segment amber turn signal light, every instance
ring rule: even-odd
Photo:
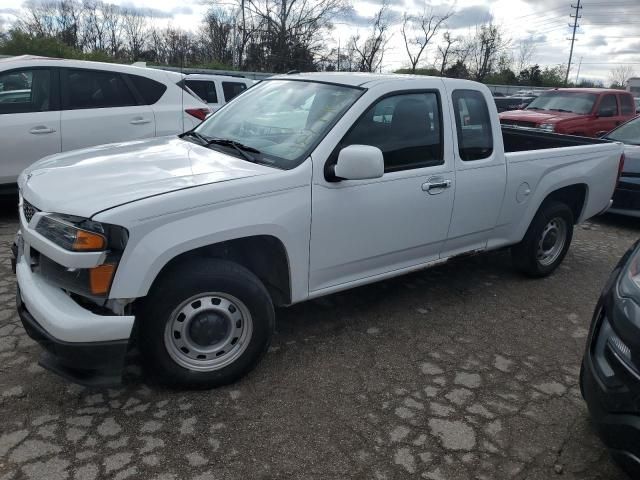
[[[98,251],[106,249],[107,243],[106,238],[102,235],[82,230],[77,230],[75,239],[73,245],[73,250],[78,251]]]
[[[102,264],[89,270],[90,278],[90,289],[92,294],[97,295],[104,295],[108,293],[117,266],[113,264]]]

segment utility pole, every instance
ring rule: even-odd
[[[573,32],[572,34],[570,52],[567,70],[565,80],[565,87],[568,83],[568,79],[570,71],[575,40],[576,30],[578,26],[578,20],[582,16],[578,14],[582,8],[580,4],[581,0],[578,0],[576,5],[571,4],[571,8],[575,8],[576,12],[575,15],[570,15],[570,18],[574,19],[573,25],[569,24],[569,27],[573,27]]]

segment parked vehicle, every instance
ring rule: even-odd
[[[183,74],[116,64],[22,56],[0,59],[0,142],[2,149],[0,156],[0,189],[15,191],[15,183],[20,172],[35,161],[52,154],[102,144],[175,134],[191,129],[203,120],[209,108],[182,84]]]
[[[504,111],[518,110],[524,108],[533,101],[537,97],[505,97],[501,98],[494,98],[495,103],[498,111],[500,113]]]
[[[591,137],[598,137],[636,116],[633,98],[630,93],[618,90],[590,88],[579,89],[558,89],[546,91],[534,100],[523,110],[501,113],[500,118],[501,124],[522,127],[537,128],[550,132]]]
[[[636,217],[640,217],[640,117],[635,118],[605,135],[603,138],[614,141],[625,143],[625,160],[620,179],[614,193],[612,206],[608,212]]]
[[[514,97],[536,97],[540,95],[541,91],[537,90],[531,90],[521,89],[511,96]]]
[[[640,271],[640,242],[636,242],[623,257],[610,275],[595,309],[580,373],[580,387],[587,404],[591,418],[597,432],[610,451],[611,455],[632,479],[640,478],[640,394]]]
[[[20,175],[20,231],[17,241],[18,310],[27,331],[50,353],[42,360],[47,367],[79,382],[102,382],[118,379],[129,344],[138,343],[151,372],[166,382],[185,386],[212,387],[235,381],[253,368],[267,349],[274,329],[274,306],[285,306],[438,264],[453,257],[511,246],[516,267],[535,278],[551,274],[566,256],[575,224],[608,208],[624,147],[619,143],[501,127],[488,87],[474,82],[447,78],[322,73],[283,75],[259,83],[185,135],[76,151],[41,160]]]
[[[208,104],[211,111],[215,111],[223,105],[252,86],[255,82],[250,79],[239,77],[218,75],[202,74],[190,74],[185,78],[186,85]]]

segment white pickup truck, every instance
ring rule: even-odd
[[[249,90],[192,131],[182,135],[89,148],[45,158],[20,175],[20,230],[16,240],[17,306],[25,328],[46,350],[40,362],[55,372],[87,385],[119,381],[127,350],[137,343],[152,374],[167,382],[187,387],[212,387],[236,381],[254,367],[268,348],[274,327],[274,306],[285,306],[442,263],[453,257],[511,246],[515,265],[529,276],[547,276],[561,263],[570,245],[574,225],[608,208],[623,158],[623,146],[619,143],[501,127],[490,91],[479,83],[452,79],[361,74],[297,74],[274,77]]]

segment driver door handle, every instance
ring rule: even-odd
[[[47,134],[56,132],[56,130],[52,128],[42,125],[33,128],[29,130],[29,133],[34,134]]]
[[[151,123],[151,120],[140,117],[139,117],[132,119],[130,122],[130,124],[135,125],[139,125]]]
[[[435,192],[436,190],[441,191],[445,189],[450,188],[452,184],[452,181],[448,179],[431,179],[422,185],[422,190],[432,194],[438,193],[440,192]]]

